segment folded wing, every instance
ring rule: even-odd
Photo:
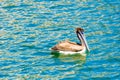
[[[61,42],[53,47],[52,50],[65,51],[72,51],[75,52],[80,51],[84,48],[82,46],[73,42],[68,41],[65,41]]]

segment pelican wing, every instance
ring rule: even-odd
[[[73,42],[68,41],[64,41],[62,42],[61,42],[52,48],[52,50],[65,51],[72,51],[75,52],[80,51],[84,48],[82,46],[77,44]]]

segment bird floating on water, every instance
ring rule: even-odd
[[[50,49],[54,52],[56,52],[64,54],[81,54],[85,56],[87,55],[83,53],[86,53],[88,51],[89,52],[90,51],[85,37],[83,31],[84,33],[84,29],[80,28],[76,28],[76,32],[77,36],[81,43],[82,44],[78,44],[74,42],[71,42],[68,40],[63,41],[59,43]]]

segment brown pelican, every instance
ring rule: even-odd
[[[58,44],[51,48],[51,50],[59,53],[68,54],[83,54],[85,56],[87,55],[83,53],[85,53],[87,50],[89,52],[90,51],[86,41],[86,39],[83,33],[85,31],[81,28],[76,28],[76,32],[77,36],[81,43],[82,44],[78,44],[74,42],[71,42],[68,40],[63,41],[59,43]]]

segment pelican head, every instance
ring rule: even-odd
[[[85,37],[84,33],[84,29],[80,28],[76,28],[76,32],[77,36],[81,43],[83,47],[85,47],[87,51],[90,51]]]
[[[76,32],[80,32],[78,31],[84,32],[84,29],[80,28],[76,28]]]

